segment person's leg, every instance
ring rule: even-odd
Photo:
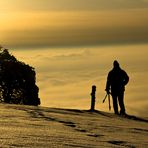
[[[118,109],[118,108],[117,95],[113,94],[112,93],[113,104],[114,112],[115,114],[119,114]]]
[[[124,92],[121,92],[118,97],[119,104],[120,108],[120,114],[123,115],[125,114],[125,110],[124,101]]]

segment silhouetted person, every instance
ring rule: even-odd
[[[96,86],[94,85],[92,86],[91,99],[91,109],[89,110],[94,111],[95,111],[95,100],[96,96],[95,98]]]
[[[120,111],[120,115],[124,115],[126,114],[125,110],[124,101],[124,97],[125,85],[128,83],[129,79],[129,78],[126,72],[120,68],[120,66],[118,62],[118,61],[115,60],[113,63],[113,68],[108,74],[106,86],[106,87],[105,91],[106,89],[107,94],[111,93],[113,100],[113,106],[115,114],[119,114],[118,109],[118,103],[119,101]]]

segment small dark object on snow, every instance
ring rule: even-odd
[[[95,98],[96,86],[94,85],[92,86],[91,99],[91,107],[90,111],[95,111],[95,100],[96,96]]]

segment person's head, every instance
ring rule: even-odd
[[[116,59],[113,63],[113,67],[115,68],[119,68],[120,66],[117,60]]]
[[[94,84],[92,87],[92,91],[96,91],[96,86]]]

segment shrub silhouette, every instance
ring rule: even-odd
[[[40,99],[38,98],[38,94],[39,90],[35,83],[36,83],[36,74],[34,68],[24,63],[19,61],[12,55],[8,52],[8,49],[1,49],[0,54],[0,100],[1,102],[17,104],[32,105],[39,105],[40,103]]]

